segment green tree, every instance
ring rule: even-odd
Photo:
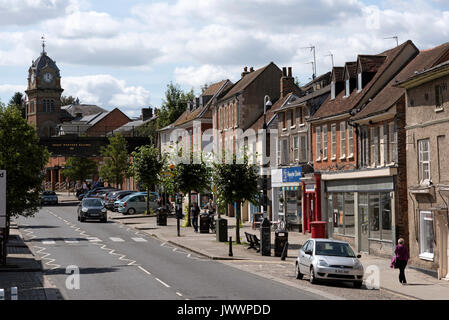
[[[217,162],[213,166],[213,180],[217,190],[219,201],[225,204],[225,205],[237,203],[236,222],[236,239],[237,243],[240,243],[241,204],[246,201],[249,201],[257,205],[257,198],[259,191],[257,185],[259,177],[258,172],[258,166],[249,163],[248,156],[244,154],[243,159],[237,162],[236,154],[232,156],[232,163]]]
[[[39,145],[39,140],[35,128],[29,125],[26,120],[22,117],[19,110],[11,106],[5,107],[0,101],[0,169],[7,171],[7,180],[6,199],[7,215],[8,223],[11,217],[24,216],[32,216],[37,212],[40,205],[40,194],[44,177],[43,170],[50,156],[46,148]]]
[[[127,142],[121,133],[117,133],[110,137],[109,138],[109,144],[105,147],[101,147],[101,154],[104,158],[104,164],[100,168],[100,176],[103,178],[108,180],[108,183],[118,186],[122,184],[125,176],[127,174],[129,165],[129,159]]]
[[[146,137],[150,138],[150,145],[154,145],[155,147],[157,140],[157,125],[156,121],[151,120],[135,129],[137,136]]]
[[[147,213],[149,213],[149,195],[151,188],[158,184],[161,180],[162,170],[166,166],[167,162],[166,156],[159,153],[159,149],[153,146],[142,146],[133,151],[132,154],[133,160],[130,166],[129,171],[130,175],[133,175],[134,177],[141,186],[144,187],[147,192]]]
[[[84,181],[90,177],[94,174],[98,172],[98,167],[96,162],[88,158],[82,157],[69,157],[66,162],[65,168],[63,171],[63,175],[73,181]]]
[[[71,96],[61,96],[61,105],[64,106],[70,105],[73,104],[79,104],[79,99],[75,97]]]
[[[174,84],[171,82],[167,85],[167,89],[165,93],[165,98],[162,105],[158,115],[157,126],[158,128],[162,128],[172,123],[182,115],[187,107],[187,102],[193,100],[195,96],[192,88],[188,93],[183,91],[178,84]]]
[[[20,110],[22,116],[24,119],[26,115],[25,113],[25,109],[23,105],[23,93],[19,92],[16,92],[9,101],[8,106],[18,108],[16,109]]]
[[[184,195],[188,193],[188,207],[187,220],[184,226],[190,226],[191,208],[191,192],[194,191],[200,193],[207,189],[211,184],[211,171],[204,161],[201,153],[194,153],[192,149],[188,156],[180,159],[179,164],[177,164],[174,170],[174,182],[176,189],[181,191]],[[180,153],[182,153],[181,149]]]

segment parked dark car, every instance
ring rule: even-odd
[[[57,194],[53,191],[44,191],[41,195],[41,205],[50,204],[57,205],[58,203],[58,198]]]
[[[100,220],[102,222],[107,222],[107,211],[102,202],[100,198],[84,198],[80,203],[77,210],[78,216],[78,221],[84,222],[88,219]]]
[[[100,187],[88,191],[88,192],[84,194],[80,194],[78,197],[78,201],[79,199],[80,201],[85,198],[96,198],[100,196],[98,195],[104,195],[105,191],[106,192],[116,191],[117,189],[109,187]]]

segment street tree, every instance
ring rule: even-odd
[[[200,193],[207,189],[211,184],[211,171],[205,162],[201,153],[196,153],[191,149],[189,153],[177,162],[181,162],[175,166],[174,173],[174,183],[177,190],[181,191],[184,195],[188,194],[188,203],[187,220],[184,226],[190,226],[191,208],[191,195],[192,191]],[[182,148],[178,154],[178,155],[182,155]]]
[[[178,84],[174,84],[171,82],[167,85],[167,89],[165,93],[165,98],[162,105],[158,115],[157,125],[159,129],[164,127],[172,123],[182,115],[185,111],[187,107],[187,102],[192,100],[195,98],[193,89],[187,92],[183,91]]]
[[[80,103],[78,98],[71,96],[61,96],[61,105],[64,106],[75,104],[79,104]]]
[[[117,185],[115,186],[120,186],[123,184],[124,178],[128,171],[129,165],[129,159],[127,142],[121,133],[117,133],[110,137],[109,138],[109,143],[106,147],[101,147],[100,152],[104,159],[104,164],[100,168],[100,175],[103,179],[107,179],[108,183]]]
[[[66,160],[65,168],[63,171],[63,175],[73,181],[84,181],[90,177],[94,174],[98,172],[98,166],[96,162],[88,158],[82,157],[71,157]]]
[[[23,93],[19,92],[16,92],[9,101],[8,106],[13,107],[14,107],[20,110],[22,117],[25,118],[25,109],[23,105]]]
[[[258,166],[250,163],[248,157],[245,152],[242,159],[237,160],[236,155],[233,155],[231,163],[223,162],[213,163],[213,182],[217,190],[219,201],[227,205],[237,203],[237,212],[235,213],[236,219],[236,240],[239,245],[240,243],[240,232],[241,210],[241,204],[247,201],[257,205],[258,188],[257,185],[259,177],[258,172]]]
[[[5,107],[0,101],[0,169],[7,171],[6,205],[8,225],[11,217],[24,216],[32,216],[37,212],[40,205],[40,196],[44,175],[43,170],[49,159],[50,155],[46,148],[39,145],[39,140],[35,128],[29,125],[17,108],[11,106]]]
[[[149,213],[149,197],[151,188],[152,188],[160,182],[163,169],[166,165],[167,161],[166,156],[159,153],[159,149],[153,146],[141,146],[131,153],[133,159],[129,169],[129,173],[133,176],[142,187],[144,187],[147,192],[147,213]]]

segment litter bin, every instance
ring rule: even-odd
[[[201,214],[200,217],[200,226],[199,224],[200,233],[209,233],[209,215],[207,214]]]
[[[162,208],[158,208],[157,217],[157,225],[160,226],[167,226],[167,220],[168,214],[166,210],[167,209]]]
[[[227,220],[222,218],[220,218],[216,220],[216,231],[217,241],[220,242],[224,242],[228,241],[227,224]]]
[[[311,227],[311,237],[315,239],[320,238],[326,238],[326,226],[327,222],[323,221],[315,221],[310,223]]]
[[[284,230],[276,230],[275,234],[274,251],[276,257],[281,257],[285,246],[288,241],[288,232]]]

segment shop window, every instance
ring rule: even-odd
[[[352,193],[345,193],[344,196],[344,234],[347,235],[354,236],[355,234],[355,229],[354,208],[354,194]]]
[[[392,240],[392,221],[391,202],[391,198],[389,193],[381,193],[381,207],[382,211],[381,222],[382,227],[381,234],[381,239],[384,240]]]
[[[343,193],[333,193],[332,198],[332,205],[333,211],[332,209],[333,223],[334,228],[333,232],[339,234],[344,234],[344,206]]]
[[[289,191],[285,191],[286,201],[286,220],[291,223],[298,224],[299,222],[299,216],[300,212],[298,212],[298,203],[299,201],[298,190],[287,190]]]
[[[420,258],[427,259],[432,259],[433,261],[434,255],[434,235],[433,220],[433,216],[432,212],[428,211],[421,211],[420,214]]]
[[[370,234],[370,238],[375,239],[380,239],[380,219],[379,194],[377,193],[370,193],[369,196],[369,212]]]

